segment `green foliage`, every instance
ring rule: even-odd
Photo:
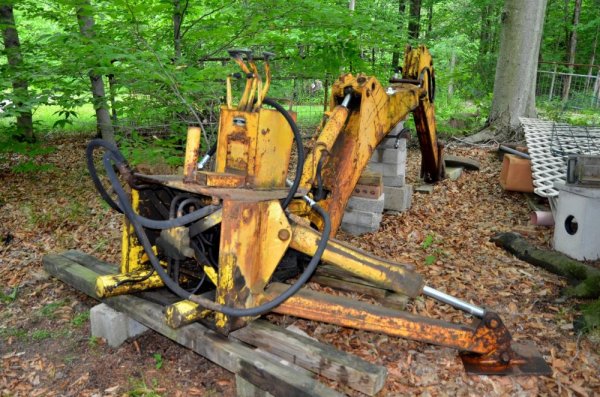
[[[62,307],[68,303],[65,299],[62,299],[48,304],[43,307],[40,311],[40,315],[47,318],[52,319],[56,318],[55,314],[56,310]]]
[[[90,312],[91,311],[87,310],[86,311],[79,313],[72,318],[71,323],[74,327],[79,327],[83,326],[86,322],[88,322],[90,316]]]
[[[154,353],[153,356],[155,363],[155,368],[157,369],[161,369],[163,365],[163,358],[161,354],[159,353]]]
[[[39,329],[31,332],[31,336],[32,340],[37,341],[48,339],[53,337],[53,335],[51,331],[44,329]]]
[[[18,287],[13,287],[15,288],[12,288],[11,292],[6,294],[0,289],[0,302],[5,303],[10,303],[16,300],[18,292]]]
[[[129,381],[131,389],[126,393],[130,397],[160,397],[163,395],[154,390],[158,388],[158,381],[155,379],[152,380],[152,385],[150,386],[147,385],[145,380],[141,379],[130,379]]]

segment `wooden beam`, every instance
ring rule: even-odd
[[[230,333],[230,336],[251,345],[272,353],[326,378],[335,380],[341,384],[362,392],[370,396],[374,395],[382,389],[388,372],[385,367],[372,364],[353,355],[338,350],[331,346],[276,326],[264,320],[256,320],[245,327]]]
[[[191,324],[176,330],[171,328],[166,324],[162,310],[164,306],[146,300],[138,296],[128,295],[108,298],[102,301],[115,309],[125,313],[135,320],[179,343],[230,371],[239,375],[259,388],[276,396],[341,396],[341,395],[291,366],[287,367],[279,361],[269,359],[263,355],[257,354],[255,350],[235,340],[231,340],[213,331],[198,323]],[[95,278],[100,274],[64,256],[58,255],[48,255],[43,258],[44,267],[47,272],[79,290],[97,299],[95,292]],[[96,263],[102,270],[104,265]]]

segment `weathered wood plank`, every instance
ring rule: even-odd
[[[382,288],[368,281],[361,279],[346,271],[330,265],[324,265],[317,268],[317,273],[311,280],[330,287],[349,292],[354,292],[372,297],[379,301],[383,306],[399,310],[404,310],[409,300],[408,296],[390,291]]]
[[[236,397],[273,397],[273,395],[263,390],[261,390],[238,374],[237,373],[235,377],[236,383]]]
[[[378,301],[383,306],[399,310],[404,310],[409,299],[406,295],[397,294],[390,291],[379,288],[347,281],[333,277],[315,275],[310,279],[324,286],[328,286],[343,291],[352,292],[371,297]]]
[[[42,261],[45,271],[69,285],[93,298],[98,299],[95,289],[96,278],[98,277],[99,273],[85,267],[61,255],[52,254],[44,256]]]
[[[291,362],[327,378],[335,380],[341,384],[371,396],[380,391],[384,384],[388,372],[385,367],[372,364],[358,357],[338,350],[331,346],[311,339],[276,326],[264,320],[255,320],[247,326],[231,333],[230,336],[286,359]]]
[[[77,263],[102,275],[115,274],[119,272],[119,267],[108,263],[101,260],[93,256],[89,255],[77,250],[70,250],[59,254]]]
[[[162,310],[163,306],[132,295],[107,298],[103,301],[115,309],[127,314],[132,318],[177,342],[232,372],[238,374],[259,388],[277,396],[341,396],[341,395],[291,366],[287,367],[281,362],[271,360],[259,354],[253,349],[237,341],[228,339],[198,323],[194,323],[176,330],[171,328],[166,324]],[[47,255],[43,260],[46,271],[68,284],[97,299],[95,292],[95,278],[100,274],[79,264],[64,256],[58,255]],[[102,269],[104,265],[96,263]]]

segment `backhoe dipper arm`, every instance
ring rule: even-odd
[[[443,170],[440,149],[436,139],[434,112],[431,93],[433,71],[431,57],[426,48],[422,46],[415,50],[408,48],[405,59],[407,79],[393,85],[386,89],[373,77],[362,75],[355,77],[350,74],[343,75],[333,84],[330,105],[329,119],[315,142],[313,150],[307,157],[303,172],[301,186],[305,188],[317,187],[319,179],[323,180],[322,187],[329,194],[321,199],[318,203],[330,213],[332,225],[332,237],[337,233],[347,202],[378,143],[412,112],[415,116],[415,121],[423,155],[422,174],[426,181],[436,181],[442,178]],[[321,178],[318,177],[318,165],[324,155]],[[320,219],[309,215],[311,221],[320,226]],[[298,214],[306,216],[309,212],[297,211]]]

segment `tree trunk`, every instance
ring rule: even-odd
[[[109,91],[110,106],[111,110],[111,118],[114,126],[117,124],[118,116],[117,117],[116,104],[116,79],[114,74],[110,74],[106,77],[108,77]]]
[[[535,96],[532,97],[531,92],[535,88],[539,45],[542,33],[546,6],[546,0],[534,1],[506,0],[501,20],[502,24],[499,55],[497,60],[492,107],[489,116],[487,129],[466,139],[470,142],[478,142],[482,140],[500,138],[517,129],[519,125],[519,117],[529,117],[534,115],[530,111],[535,108]]]
[[[590,65],[588,72],[588,77],[586,81],[586,91],[589,90],[593,76],[593,66],[596,59],[596,55],[598,43],[598,38],[600,31],[600,25],[598,26],[597,26],[593,44],[592,47],[592,54],[591,54],[589,63]],[[600,3],[599,1],[599,5],[600,7]]]
[[[354,11],[355,9],[355,0],[349,0],[349,9],[350,11]]]
[[[491,241],[514,255],[518,258],[555,274],[565,277],[569,280],[579,282],[576,286],[568,288],[563,291],[563,296],[582,298],[597,298],[600,294],[600,270],[572,259],[558,252],[540,249],[531,245],[520,235],[516,233],[499,233],[492,237]],[[592,303],[584,306],[582,311],[583,315],[575,320],[576,329],[585,330],[600,327],[600,299]]]
[[[585,298],[594,298],[600,296],[600,270],[575,260],[559,252],[548,250],[540,249],[530,244],[518,233],[499,233],[492,237],[491,241],[514,255],[518,258],[529,263],[542,268],[552,273],[566,278],[573,282],[579,283],[574,287],[564,290],[564,295],[569,296],[575,296]]]
[[[404,20],[405,13],[406,9],[406,0],[398,0],[398,8],[399,14],[398,12],[399,17],[398,30],[402,31]],[[392,68],[395,72],[399,66],[400,62],[400,48],[398,44],[395,44],[393,53],[392,54]]]
[[[90,79],[93,98],[93,102],[97,119],[97,127],[103,139],[113,143],[115,142],[114,131],[110,115],[106,101],[105,91],[102,76],[96,73],[91,67],[88,73]],[[89,0],[81,0],[77,7],[76,13],[81,35],[89,40],[94,37],[94,20],[92,14],[92,7]]]
[[[489,52],[491,45],[491,31],[492,27],[491,22],[491,13],[492,5],[488,4],[481,7],[481,20],[479,44],[479,50],[480,60]]]
[[[36,140],[33,129],[32,114],[30,106],[27,104],[29,97],[27,80],[22,76],[24,64],[20,46],[20,42],[16,28],[12,4],[0,6],[0,27],[2,31],[3,40],[8,64],[8,71],[12,79],[12,83],[14,98],[14,103],[17,108],[16,127],[17,129],[15,138],[21,140],[32,143]]]
[[[410,4],[409,13],[410,14],[408,28],[409,35],[409,39],[415,40],[419,40],[420,24],[421,4],[421,0],[410,0]]]
[[[571,29],[568,42],[566,58],[569,65],[569,72],[573,74],[576,55],[577,41],[577,25],[579,24],[579,20],[582,0],[575,0],[575,5],[574,9]],[[565,76],[563,85],[562,100],[565,103],[569,98],[572,76],[569,74]]]
[[[449,68],[449,72],[448,93],[448,98],[452,98],[454,91],[454,74],[456,62],[456,52],[453,48],[451,55],[450,63]]]
[[[182,7],[180,0],[173,0],[173,15],[172,19],[173,21],[174,53],[175,61],[179,60],[182,54],[181,49],[181,26],[183,22],[184,14],[188,4],[188,1],[186,1],[184,6]]]
[[[427,33],[427,37],[430,37],[431,35],[432,30],[433,10],[433,0],[429,0],[428,11],[428,18]]]

